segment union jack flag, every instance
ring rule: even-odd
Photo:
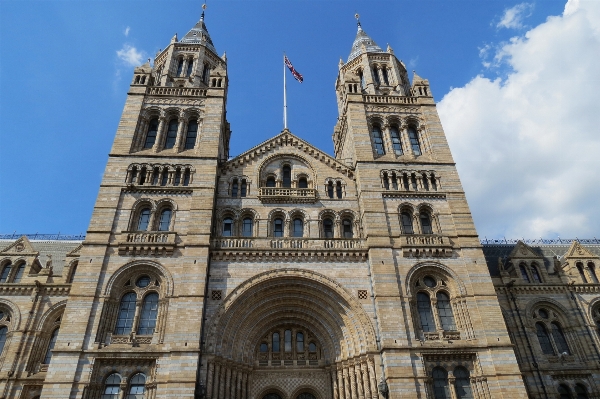
[[[288,56],[284,56],[284,61],[286,66],[288,67],[292,74],[295,79],[301,83],[303,82],[303,76],[295,70],[295,69],[287,57]]]

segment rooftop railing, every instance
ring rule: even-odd
[[[0,234],[0,240],[14,240],[18,239],[23,236],[25,236],[30,240],[48,240],[81,241],[85,240],[86,234],[81,234],[75,235],[71,234],[51,233],[52,234],[44,233],[15,233],[9,234]]]

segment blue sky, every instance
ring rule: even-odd
[[[492,176],[478,176],[473,172],[481,169],[468,154],[478,152],[478,141],[493,143],[498,134],[487,138],[485,121],[500,118],[493,104],[481,110],[481,98],[502,97],[511,80],[522,81],[518,74],[528,71],[515,57],[530,50],[514,47],[531,43],[527,35],[541,31],[553,17],[560,23],[548,35],[565,28],[565,1],[544,0],[535,2],[495,1],[248,1],[208,0],[206,24],[219,54],[227,51],[229,76],[228,119],[232,127],[231,155],[238,154],[282,131],[282,53],[284,49],[297,70],[305,76],[304,84],[288,81],[289,128],[292,132],[332,154],[331,136],[337,115],[334,86],[339,58],[347,59],[356,31],[355,12],[360,13],[363,29],[383,48],[389,43],[408,68],[429,79],[453,150],[480,235],[488,237],[554,235],[600,236],[599,205],[587,204],[585,214],[559,223],[524,224],[521,215],[543,221],[551,219],[552,212],[532,215],[548,198],[547,192],[527,191],[527,197],[537,200],[521,207],[523,191],[506,193],[515,177],[510,158],[490,163],[496,173],[506,168],[514,176],[498,190],[485,184]],[[180,38],[199,20],[200,1],[4,1],[0,2],[0,180],[0,232],[80,233],[86,230],[136,61],[144,61],[166,46],[176,32]],[[593,25],[586,31],[572,33],[577,41],[591,40],[580,52],[588,55],[598,41]],[[476,113],[481,123],[468,133],[459,124]],[[513,125],[508,124],[501,133],[518,141]],[[572,15],[584,14],[580,8],[596,6],[591,2],[585,6],[574,5]],[[576,199],[560,206],[575,208],[582,206]],[[582,67],[571,64],[560,67],[565,71]],[[592,158],[583,168],[600,166]],[[546,162],[552,163],[552,153],[545,153]],[[592,125],[598,116],[585,116]],[[582,99],[584,109],[593,99]],[[530,188],[533,177],[523,178]],[[535,65],[534,50],[528,65]],[[494,145],[482,146],[492,152]],[[527,106],[536,108],[534,99]],[[486,92],[492,86],[494,94]]]

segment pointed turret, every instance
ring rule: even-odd
[[[351,52],[348,58],[348,62],[349,62],[364,52],[375,53],[382,53],[384,52],[381,47],[378,46],[362,28],[360,22],[357,22],[358,28],[357,34],[352,46]]]
[[[204,22],[204,12],[202,12],[201,18],[195,26],[181,39],[180,43],[198,44],[202,44],[204,45],[215,54],[218,55]]]

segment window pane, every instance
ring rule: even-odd
[[[296,337],[297,349],[298,352],[304,352],[304,337],[303,333],[299,332],[298,332]]]
[[[389,82],[387,70],[384,66],[382,69],[381,69],[385,85],[389,85]]]
[[[388,174],[386,173],[383,174],[383,178],[384,188],[387,190],[389,190],[390,186],[389,185]]]
[[[291,352],[292,350],[292,335],[291,330],[285,330],[284,337],[284,351],[287,352]]]
[[[460,367],[455,368],[454,372],[455,382],[455,386],[457,397],[457,399],[472,399],[473,396],[470,384],[469,372],[466,368]]]
[[[343,194],[341,183],[338,181],[336,185],[336,194],[338,199],[341,199]]]
[[[298,187],[301,188],[308,188],[307,179],[305,178],[300,178],[298,183]]]
[[[0,283],[6,283],[12,267],[10,263],[6,265],[2,271],[2,272],[0,276]]]
[[[262,343],[260,346],[260,352],[262,352],[263,353],[268,352],[268,345],[266,343]]]
[[[430,215],[426,212],[420,213],[420,217],[423,234],[433,234],[431,220]]]
[[[582,263],[577,263],[577,265],[576,266],[579,272],[581,278],[583,282],[587,284],[588,282],[587,278],[586,278]]]
[[[186,75],[189,76],[192,74],[193,66],[193,58],[192,60],[188,60],[188,64],[187,71]]]
[[[384,155],[385,153],[381,131],[380,127],[376,125],[373,128],[372,132],[373,138],[373,142],[375,150],[378,155]]]
[[[124,295],[120,303],[119,311],[115,331],[115,335],[127,335],[131,332],[135,313],[136,299],[136,293],[131,292]]]
[[[536,323],[536,328],[538,340],[540,344],[543,353],[547,355],[554,355],[555,353],[553,348],[547,331],[545,327],[540,323]]]
[[[317,348],[315,344],[311,342],[309,345],[309,352],[314,353],[316,352]]]
[[[521,273],[522,279],[529,283],[530,281],[528,274],[524,265],[521,264],[519,267]]]
[[[2,326],[1,328],[0,326],[0,354],[2,354],[6,341],[8,329],[6,326]]]
[[[52,333],[50,338],[45,356],[43,362],[43,364],[49,364],[52,356],[52,350],[53,350],[56,343],[57,338],[59,330],[59,328],[56,328]]]
[[[595,266],[592,262],[588,263],[588,269],[591,277],[593,281],[593,283],[598,284],[599,282],[597,275],[596,276]]]
[[[232,183],[231,196],[233,198],[237,198],[238,190],[238,180],[236,179],[234,179]]]
[[[390,129],[390,133],[392,141],[392,146],[394,151],[396,155],[403,155],[403,152],[398,128],[394,126],[393,125]]]
[[[144,208],[140,213],[137,230],[140,231],[146,231],[148,227],[151,212],[150,208]]]
[[[159,122],[158,124],[158,119],[154,118],[156,119],[152,119],[149,123],[148,129],[144,146],[144,148],[149,148],[153,147],[154,144],[156,139],[158,128]]]
[[[404,211],[401,215],[403,231],[404,234],[412,234],[414,233],[413,229],[412,218],[410,214]]]
[[[569,348],[566,339],[562,330],[558,323],[555,322],[551,323],[552,331],[552,337],[560,354],[565,353],[570,354]]]
[[[137,334],[142,335],[152,335],[155,329],[158,310],[158,294],[154,293],[149,293],[144,299],[141,312],[140,320],[138,328]]]
[[[414,128],[410,127],[409,129],[408,127],[408,132],[411,146],[414,154],[417,155],[421,155],[421,151],[420,144],[418,138],[417,132]]]
[[[325,238],[333,238],[333,223],[331,219],[327,218],[325,220],[324,218],[323,224],[324,234]]]
[[[247,193],[247,183],[245,179],[243,179],[241,185],[241,191],[240,196],[242,197],[246,197]]]
[[[106,379],[105,383],[105,387],[103,392],[102,399],[116,399],[119,397],[120,389],[121,377],[117,374],[112,374]]]
[[[351,220],[347,219],[344,219],[343,222],[343,232],[344,238],[353,238],[352,224]]]
[[[272,340],[272,351],[275,352],[280,352],[280,338],[279,333],[273,333]]]
[[[456,327],[451,306],[449,297],[446,293],[442,292],[438,292],[436,296],[437,302],[438,315],[439,315],[441,324],[443,329],[447,331],[455,331]]]
[[[434,395],[435,399],[449,399],[451,398],[448,381],[448,376],[446,370],[440,367],[437,367],[433,369],[432,375],[433,379]]]
[[[176,140],[177,134],[178,125],[178,121],[177,119],[173,119],[168,123],[168,128],[167,135],[165,143],[165,149],[168,149],[173,148]]]
[[[283,187],[288,188],[292,187],[291,186],[291,168],[287,165],[283,167]]]
[[[531,270],[534,281],[539,284],[540,283],[542,282],[538,271],[537,267],[533,266],[531,266]]]
[[[243,220],[242,229],[242,235],[245,237],[251,237],[253,234],[253,220],[250,218],[246,218]]]
[[[175,173],[175,175],[173,183],[174,185],[178,185],[180,184],[181,176],[181,170],[179,169],[177,169]]]
[[[378,73],[377,68],[372,68],[372,75],[376,84],[379,85],[380,85],[380,81]]]
[[[183,59],[180,59],[178,62],[177,72],[177,76],[180,76],[182,72],[183,64]]]
[[[18,283],[20,282],[22,278],[26,267],[26,263],[21,263],[18,268],[14,278],[13,281],[13,283]]]
[[[276,185],[275,178],[273,177],[268,177],[266,182],[266,186],[269,187],[275,187]]]
[[[560,395],[560,399],[572,399],[570,388],[567,386],[562,384],[560,385],[559,386],[558,391]]]
[[[194,148],[197,136],[198,126],[198,122],[195,120],[193,120],[188,123],[188,128],[186,136],[185,149],[192,149]]]
[[[138,373],[131,379],[127,397],[125,399],[143,399],[145,391],[145,386],[146,378],[144,374]]]
[[[168,231],[170,225],[172,213],[171,209],[164,209],[161,213],[159,227],[158,231]]]
[[[417,308],[419,315],[422,328],[424,332],[431,332],[436,330],[435,321],[434,323],[433,317],[430,299],[429,295],[421,292],[417,294]]]
[[[302,219],[296,218],[293,222],[293,236],[296,237],[303,237],[303,223]]]
[[[395,173],[392,173],[392,179],[391,177],[392,183],[392,188],[395,190],[399,189],[398,188],[398,184],[397,177]]]
[[[278,218],[274,220],[274,237],[283,237],[283,220],[279,218]]]
[[[327,194],[329,198],[333,198],[334,197],[333,182],[330,181],[328,184],[327,189]]]
[[[223,236],[227,237],[232,236],[233,224],[233,220],[230,218],[225,218],[223,221],[223,229],[222,236]]]
[[[188,186],[190,181],[190,177],[191,173],[189,169],[186,169],[184,175],[184,180],[183,184],[184,186]]]

